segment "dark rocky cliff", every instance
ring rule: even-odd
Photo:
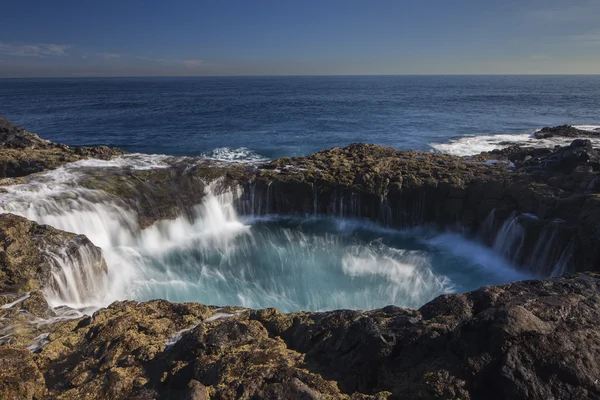
[[[246,186],[240,207],[245,213],[286,213],[339,215],[371,219],[390,227],[426,225],[459,230],[478,235],[490,244],[494,241],[503,223],[514,214],[530,214],[536,218],[522,218],[520,222],[525,230],[525,245],[520,253],[513,256],[514,261],[526,267],[536,258],[537,240],[550,230],[548,247],[557,250],[551,259],[545,259],[546,266],[535,266],[536,272],[549,274],[554,264],[568,252],[573,257],[567,263],[567,270],[595,270],[600,263],[599,241],[600,213],[600,152],[592,148],[589,141],[575,140],[570,146],[549,150],[540,154],[539,150],[528,148],[513,148],[504,152],[485,154],[469,159],[430,153],[397,150],[374,145],[357,144],[292,159],[280,159],[263,166]]]
[[[17,335],[13,341],[0,347],[0,390],[6,398],[123,399],[240,398],[305,399],[507,399],[600,399],[600,336],[597,326],[600,319],[600,280],[596,274],[581,274],[539,281],[527,281],[495,287],[485,287],[471,293],[441,296],[418,310],[401,309],[393,306],[367,312],[343,310],[321,313],[280,314],[276,309],[258,310],[209,307],[192,303],[174,304],[164,301],[115,303],[89,317],[54,323],[42,346],[32,352],[25,348],[32,340]],[[39,300],[30,304],[22,303],[0,312],[5,319],[12,312],[42,313],[44,309]]]

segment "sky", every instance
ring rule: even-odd
[[[0,16],[0,77],[187,76],[242,75],[479,74],[600,74],[600,0],[296,0],[117,0],[90,1],[72,0],[19,0],[4,2]]]

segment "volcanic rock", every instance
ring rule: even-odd
[[[538,131],[534,133],[534,136],[539,139],[544,139],[554,137],[586,138],[589,137],[600,137],[600,132],[588,131],[578,129],[569,125],[561,125],[563,126],[549,127],[545,127]]]
[[[7,119],[0,115],[0,178],[13,177],[18,177],[50,169],[54,169],[64,164],[88,158],[108,159],[124,153],[120,150],[105,146],[89,147],[70,147],[65,145],[53,143],[47,140],[42,139],[37,135],[15,125]]]
[[[100,275],[106,271],[101,252],[84,236],[63,232],[7,213],[0,217],[0,392],[9,398],[117,399],[202,399],[206,398],[405,399],[600,399],[600,276],[593,272],[482,288],[471,293],[442,295],[415,311],[392,306],[370,311],[346,310],[284,314],[275,309],[253,310],[157,300],[143,303],[132,301],[117,302],[90,315],[74,319],[52,318],[64,309],[50,309],[44,295],[57,252],[76,261],[82,249],[92,254],[92,268]],[[597,270],[600,263],[600,183],[599,154],[588,140],[575,140],[569,146],[547,149],[513,147],[468,158],[358,144],[328,150],[304,157],[284,158],[259,165],[244,166],[189,159],[168,160],[168,167],[146,170],[102,170],[84,175],[78,185],[121,201],[138,214],[140,226],[183,215],[193,218],[193,204],[199,203],[209,186],[217,192],[242,187],[236,205],[241,213],[320,214],[369,219],[393,227],[432,225],[444,228],[460,227],[467,233],[495,232],[507,220],[518,222],[525,231],[517,261],[525,267],[538,259],[544,263],[538,273],[549,275],[558,260],[569,254],[569,270]],[[14,176],[53,167],[84,157],[114,155],[112,151],[77,149],[52,144],[0,120],[2,150],[0,165]],[[539,257],[541,248],[551,250],[552,256]]]
[[[597,328],[600,318],[600,276],[590,273],[536,281],[527,281],[480,289],[473,292],[441,296],[416,311],[391,306],[366,312],[345,310],[317,313],[306,312],[283,314],[274,309],[252,311],[239,308],[220,309],[192,303],[175,304],[160,300],[145,303],[117,302],[91,316],[48,326],[47,342],[33,354],[23,349],[28,344],[17,340],[9,347],[0,347],[0,388],[20,398],[104,399],[109,398],[155,399],[201,398],[414,399],[452,398],[457,399],[596,399],[600,397],[600,334]]]
[[[91,259],[95,261],[95,265],[87,266],[96,270],[100,273],[106,272],[106,266],[100,249],[92,244],[84,235],[78,235],[62,231],[46,225],[41,225],[22,217],[11,214],[0,214],[0,293],[13,291],[24,292],[40,288],[52,281],[49,276],[53,266],[49,254],[54,249],[64,250],[66,255],[77,257],[77,253],[83,248],[91,252]]]

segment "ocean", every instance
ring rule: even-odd
[[[296,77],[242,77],[55,79],[0,79],[0,114],[52,141],[75,145],[110,144],[131,152],[185,156],[201,156],[240,161],[259,161],[285,156],[302,155],[355,142],[372,143],[403,149],[441,151],[459,155],[467,155],[493,149],[506,140],[527,141],[531,133],[542,127],[566,124],[599,126],[600,122],[600,76],[300,76]]]

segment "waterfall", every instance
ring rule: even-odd
[[[102,256],[102,252],[91,243],[80,236],[75,236],[66,246],[59,248],[49,246],[44,254],[51,264],[50,278],[44,288],[45,297],[51,306],[67,305],[74,308],[80,308],[93,307],[102,302],[104,295],[107,291],[108,286],[107,265]]]
[[[482,225],[481,231],[484,236],[492,235],[492,247],[495,251],[514,264],[522,266],[538,276],[555,276],[563,274],[570,266],[573,248],[573,244],[570,231],[564,229],[560,220],[541,221],[533,214],[518,214],[513,212],[503,223],[494,235],[494,228],[497,211],[493,209]]]
[[[6,186],[5,201],[0,206],[0,212],[9,212],[59,229],[84,235],[103,249],[106,262],[102,259],[102,254],[91,242],[82,240],[82,236],[77,236],[63,247],[47,246],[44,253],[51,266],[51,270],[44,285],[44,292],[51,306],[67,305],[75,308],[98,307],[105,306],[113,301],[134,298],[139,294],[139,283],[147,281],[153,272],[147,261],[149,254],[160,254],[195,241],[207,248],[224,248],[232,237],[247,228],[237,218],[233,202],[241,193],[239,189],[214,194],[220,190],[220,182],[216,181],[206,187],[205,200],[194,208],[195,220],[190,220],[185,215],[172,220],[160,221],[145,229],[141,229],[137,221],[137,215],[119,199],[104,192],[82,188],[73,183],[74,176],[66,170],[45,175],[31,184]]]
[[[521,225],[520,220],[517,214],[513,212],[500,228],[497,233],[492,246],[494,250],[508,259],[518,260],[522,250],[525,237],[525,228]]]

